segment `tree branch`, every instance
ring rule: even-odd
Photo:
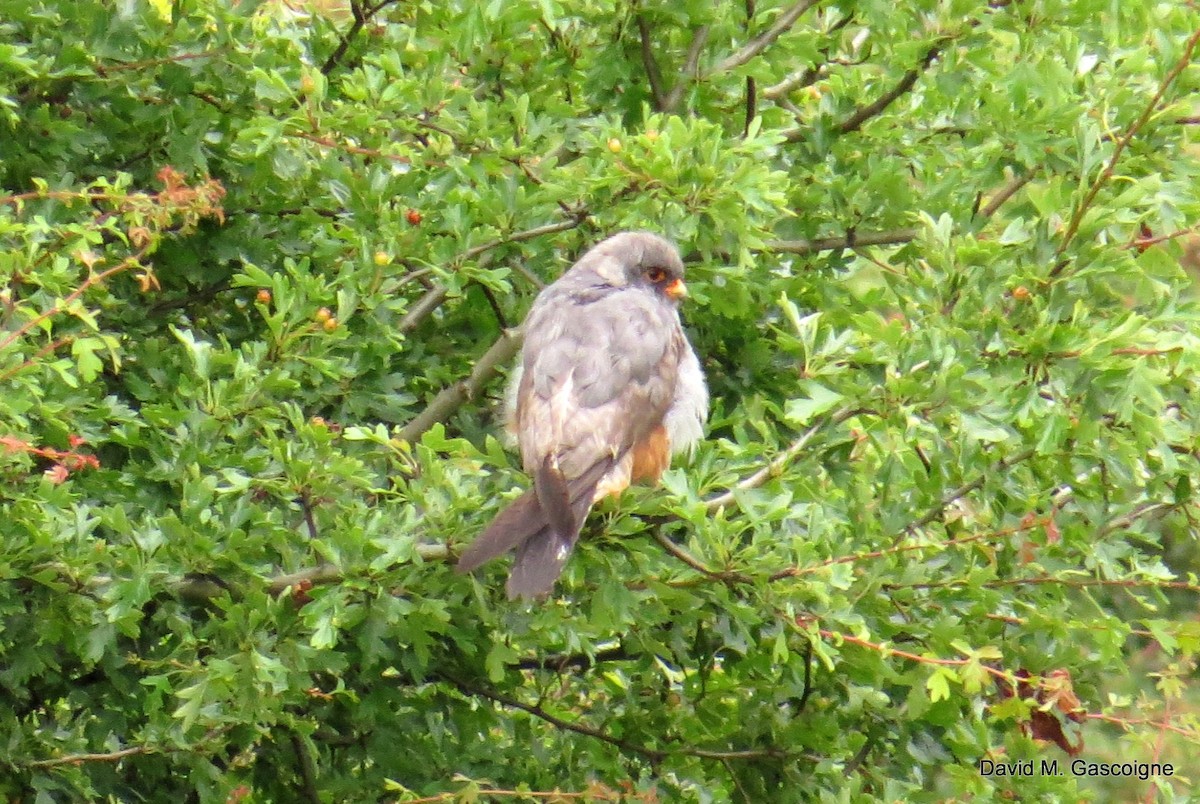
[[[1030,171],[1015,177],[996,191],[979,213],[982,218],[989,218],[997,212],[1002,205],[1033,179],[1036,171]]]
[[[826,68],[829,61],[829,48],[822,48],[821,52],[826,61],[826,64],[814,65],[795,71],[777,83],[772,85],[763,91],[763,96],[769,100],[780,100],[796,88],[810,86],[826,74]],[[826,36],[833,34],[847,26],[854,18],[853,13],[848,13],[823,31]]]
[[[708,73],[706,77],[729,71],[745,64],[771,45],[776,39],[791,28],[804,13],[817,4],[818,0],[801,0],[785,11],[769,29],[720,62]]]
[[[411,158],[405,155],[389,154],[379,150],[357,146],[346,143],[340,143],[328,137],[324,137],[301,131],[285,132],[285,136],[290,136],[305,140],[324,147],[342,151],[346,153],[378,159],[382,159],[404,164],[411,164]]]
[[[941,52],[945,39],[929,48],[919,67],[910,70],[889,90],[874,101],[857,109],[836,127],[837,132],[844,135],[858,130],[867,121],[880,114],[897,99],[909,91],[913,87],[920,76],[928,68]]]
[[[399,0],[381,0],[375,6],[365,5],[359,0],[351,0],[351,5],[354,21],[349,29],[340,38],[338,46],[325,62],[320,69],[322,74],[329,75],[338,65],[346,53],[352,42],[370,19],[387,6]]]
[[[613,648],[599,651],[590,656],[584,653],[527,658],[506,666],[511,669],[524,670],[551,670],[560,672],[569,669],[586,669],[594,666],[602,662],[621,661],[640,658],[641,654],[630,654],[623,645]]]
[[[31,761],[24,763],[25,767],[34,768],[47,768],[59,766],[81,764],[87,762],[117,762],[127,757],[143,755],[149,755],[161,753],[161,749],[151,746],[137,746],[106,753],[87,753],[71,754],[49,759]]]
[[[91,273],[78,287],[56,304],[45,311],[30,319],[10,333],[7,337],[0,341],[0,352],[38,326],[44,321],[66,311],[72,303],[82,297],[87,290],[114,275],[139,265],[142,258],[147,254],[149,247],[145,247],[124,259],[118,264],[99,273]]]
[[[666,99],[660,69],[653,53],[650,28],[644,13],[640,13],[635,16],[639,33],[641,57],[650,86],[654,104],[657,109],[664,110]]]
[[[685,59],[685,63],[675,84],[666,98],[660,111],[673,112],[681,100],[687,85],[698,78],[698,64],[709,33],[709,26],[705,25],[697,28],[693,33],[692,41]]]
[[[749,577],[737,572],[713,570],[683,548],[676,544],[662,532],[658,526],[652,530],[652,537],[668,552],[679,560],[693,569],[710,578],[731,584],[751,581]]]
[[[328,562],[291,573],[277,576],[268,581],[268,592],[273,596],[281,594],[290,587],[295,588],[336,584],[344,580],[345,574],[340,567]],[[447,560],[450,556],[450,550],[443,544],[416,544],[414,550],[415,554],[423,561]]]
[[[500,337],[479,360],[468,377],[444,389],[413,419],[402,429],[398,437],[404,441],[414,442],[434,425],[445,420],[462,406],[465,402],[478,396],[489,381],[498,374],[500,367],[511,360],[518,350],[523,339],[523,329],[519,327],[503,331]]]
[[[435,285],[428,290],[409,308],[396,327],[398,331],[405,334],[417,328],[427,318],[443,304],[448,297],[450,291],[443,285]]]
[[[482,697],[506,707],[523,711],[560,729],[573,732],[605,742],[626,752],[642,755],[654,761],[660,761],[670,754],[667,751],[645,747],[611,735],[594,728],[581,724],[567,721],[548,712],[539,706],[526,703],[494,691],[472,685],[441,672],[439,676],[470,697]]]
[[[901,544],[873,551],[855,553],[834,558],[805,567],[791,567],[774,573],[768,578],[771,582],[810,574],[841,564],[856,564],[860,562],[913,551],[953,549],[979,542],[998,542],[1011,536],[1041,527],[1045,527],[1050,520],[1049,516],[1035,518],[1031,517],[1016,526],[967,536],[926,543]]]
[[[918,530],[941,516],[945,509],[966,495],[982,487],[988,479],[1007,469],[1032,457],[1035,453],[1034,448],[1028,448],[1012,456],[1000,460],[993,469],[979,476],[973,480],[953,490],[923,515],[905,527],[897,538],[901,538],[905,535],[912,535]]]
[[[921,74],[928,69],[934,60],[940,55],[941,50],[956,37],[948,34],[942,37],[928,49],[919,65],[905,73],[893,87],[874,101],[857,109],[833,129],[839,134],[847,134],[856,131],[870,119],[880,114],[897,99],[912,89]],[[796,142],[804,138],[804,129],[798,127],[784,132],[784,139],[789,142]],[[993,11],[1009,6],[1012,0],[993,0],[988,5],[988,9]],[[981,19],[971,19],[966,22],[967,29],[973,29],[981,23]]]
[[[844,236],[813,239],[784,240],[768,241],[763,245],[763,250],[772,253],[784,253],[807,255],[826,251],[884,245],[901,245],[915,240],[921,231],[916,228],[903,228],[887,231],[859,233],[849,229]],[[1032,180],[1035,175],[1033,171],[1013,178],[992,193],[991,199],[978,214],[981,219],[990,218],[1022,188]]]
[[[848,407],[838,411],[827,421],[818,422],[807,430],[780,454],[771,460],[769,464],[736,484],[734,488],[707,501],[705,505],[707,512],[713,513],[736,502],[735,492],[749,490],[760,487],[772,478],[778,476],[782,469],[806,447],[816,433],[828,424],[837,425],[863,412],[862,408]]]
[[[296,756],[300,779],[300,792],[304,800],[310,804],[319,804],[322,800],[317,784],[317,767],[304,742],[296,731],[289,729],[289,737],[291,746]]]
[[[776,100],[785,96],[797,88],[809,86],[817,81],[823,73],[824,65],[815,67],[811,66],[794,72],[777,83],[762,90],[762,96],[769,100]]]
[[[467,249],[452,261],[451,267],[456,267],[487,252],[504,245],[530,240],[545,235],[570,230],[578,227],[590,216],[586,210],[577,210],[572,219],[536,227],[493,240]],[[397,326],[398,330],[403,333],[411,332],[448,299],[448,289],[438,284],[425,293],[406,313]]]
[[[1076,237],[1084,217],[1102,188],[1112,177],[1119,159],[1132,140],[1145,125],[1156,111],[1169,88],[1192,61],[1193,54],[1200,41],[1200,29],[1196,29],[1186,42],[1183,53],[1166,75],[1138,118],[1117,141],[1112,154],[1101,172],[1092,183],[1072,215],[1056,253],[1061,258]],[[1050,273],[1050,277],[1057,276],[1067,263],[1061,259]]]
[[[686,747],[670,749],[654,749],[619,738],[595,728],[578,723],[565,720],[548,712],[540,706],[529,704],[495,691],[473,685],[453,677],[441,671],[439,676],[469,697],[481,697],[506,707],[523,711],[560,729],[577,733],[612,745],[628,753],[637,754],[656,762],[673,755],[678,755],[717,760],[771,758],[782,758],[788,756],[788,752],[775,748],[740,750],[714,750]]]
[[[852,231],[841,237],[830,237],[811,240],[787,240],[767,241],[762,250],[773,253],[787,253],[801,255],[807,255],[827,251],[879,245],[896,245],[910,242],[918,236],[920,230],[915,228],[905,228],[893,230],[860,234]]]

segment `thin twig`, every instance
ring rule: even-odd
[[[1001,472],[1032,457],[1035,453],[1035,449],[1029,448],[1014,455],[998,461],[994,468],[952,491],[931,508],[923,515],[905,527],[901,532],[900,537],[913,534],[918,530],[941,516],[946,508],[968,494],[982,487],[989,477],[995,477]]]
[[[478,687],[449,675],[443,671],[439,675],[469,697],[481,697],[510,708],[526,712],[560,729],[570,731],[602,741],[629,753],[635,753],[659,762],[670,753],[660,749],[653,749],[624,740],[583,724],[567,721],[548,712],[539,706],[533,705],[482,687]]]
[[[324,147],[343,151],[347,153],[379,159],[383,159],[405,164],[411,164],[411,158],[407,156],[385,153],[377,149],[366,148],[338,142],[330,138],[315,135],[300,131],[286,133],[287,135],[302,139]]]
[[[661,528],[654,528],[651,533],[652,537],[666,550],[678,559],[693,569],[710,578],[732,584],[750,581],[749,577],[737,572],[714,570],[710,568],[683,548],[676,544],[662,532]]]
[[[95,72],[102,77],[110,73],[132,70],[137,70],[198,59],[210,58],[227,54],[229,47],[219,47],[211,50],[192,53],[185,53],[171,56],[131,62],[113,61],[95,65]]]
[[[622,661],[641,658],[641,654],[631,654],[623,645],[614,648],[598,651],[592,656],[584,653],[527,658],[506,666],[511,669],[528,670],[549,670],[560,672],[570,669],[587,669],[603,662]]]
[[[570,230],[576,228],[586,220],[589,214],[585,211],[576,211],[574,217],[570,220],[540,226],[508,235],[468,249],[458,258],[457,262],[467,261],[503,245],[530,240],[546,235]]]
[[[536,227],[493,240],[467,249],[452,261],[451,267],[455,267],[503,245],[525,241],[549,234],[570,230],[578,227],[586,220],[589,214],[584,209],[576,212],[574,217],[568,220]],[[398,330],[403,333],[411,332],[442,305],[449,296],[448,288],[438,284],[425,293],[405,314],[397,326]]]
[[[1123,249],[1138,249],[1142,250],[1161,243],[1196,234],[1200,230],[1200,226],[1192,226],[1162,235],[1158,235],[1146,237],[1137,237],[1120,247]]]
[[[92,274],[73,291],[49,309],[26,322],[0,341],[0,350],[4,349],[48,319],[66,311],[74,301],[78,300],[87,290],[114,275],[138,265],[141,259],[147,252],[148,248],[144,248],[135,254],[127,257],[115,266],[99,273]]]
[[[950,659],[921,655],[898,649],[883,643],[878,643],[848,634],[828,630],[822,628],[817,630],[823,638],[842,643],[847,643],[873,650],[886,657],[894,655],[915,662],[931,665],[953,667],[963,667],[971,664],[974,660],[970,658]],[[984,664],[980,665],[982,671],[998,679],[1011,683],[1015,683],[1015,679],[1012,674]]]
[[[786,100],[785,96],[795,89],[810,86],[826,74],[829,61],[829,48],[822,48],[821,53],[827,64],[813,65],[794,72],[782,80],[763,91],[763,96],[770,100]],[[829,36],[846,27],[854,19],[853,12],[843,16],[823,31],[824,35]]]
[[[278,595],[290,587],[298,588],[308,585],[315,586],[330,585],[342,582],[347,575],[335,564],[324,563],[303,570],[274,577],[267,582],[268,592],[273,596]],[[443,544],[417,544],[413,551],[422,561],[435,561],[448,559],[451,551]]]
[[[736,492],[754,489],[763,485],[772,478],[778,476],[785,466],[802,451],[816,434],[827,425],[837,425],[861,413],[862,409],[854,407],[847,407],[838,411],[827,420],[816,423],[806,431],[766,466],[736,484],[732,489],[705,502],[706,510],[711,513],[736,502]]]
[[[480,282],[473,283],[480,289],[493,312],[499,326],[502,331],[507,330],[510,328],[502,309],[493,291],[485,284]]]
[[[834,250],[879,245],[897,245],[910,242],[918,236],[920,230],[915,228],[905,228],[888,231],[861,233],[849,232],[841,237],[830,237],[811,240],[785,240],[767,241],[762,248],[765,252],[805,255]]]
[[[1031,171],[1016,176],[993,194],[987,204],[980,210],[979,215],[983,218],[989,218],[995,214],[1002,205],[1033,179],[1035,173]]]
[[[750,759],[788,756],[787,752],[774,748],[742,750],[718,750],[683,747],[671,749],[656,749],[634,743],[580,723],[565,720],[548,712],[540,706],[529,704],[498,692],[470,684],[447,674],[443,671],[438,675],[467,695],[473,697],[482,697],[504,706],[525,712],[560,729],[577,733],[609,744],[629,753],[637,754],[658,762],[669,756],[678,755],[717,760]]]
[[[918,67],[908,70],[895,85],[874,101],[857,109],[833,128],[837,133],[843,135],[856,131],[869,120],[885,111],[893,102],[913,88],[922,73],[927,70],[940,54],[943,47],[955,38],[954,34],[942,37],[928,49]],[[798,142],[806,136],[805,130],[800,126],[783,132],[784,140],[790,142]],[[1009,6],[1012,0],[994,0],[987,5],[989,10],[993,11]],[[981,24],[981,19],[971,19],[966,22],[966,29],[973,29]]]
[[[1161,516],[1176,508],[1176,504],[1156,503],[1145,503],[1136,507],[1130,512],[1107,523],[1099,529],[1098,535],[1105,536],[1117,531],[1127,528],[1140,518],[1151,516]]]
[[[1200,585],[1184,581],[1168,581],[1156,579],[1112,579],[1090,578],[1065,578],[1047,575],[1028,578],[1017,578],[999,579],[981,582],[960,578],[945,581],[892,584],[884,584],[880,587],[888,590],[911,589],[934,589],[967,586],[990,589],[1013,587],[1036,586],[1061,586],[1074,589],[1101,588],[1136,589],[1170,589],[1195,593],[1200,593]]]
[[[792,567],[773,573],[768,580],[772,582],[786,578],[799,577],[843,564],[855,564],[860,562],[913,551],[926,550],[945,550],[983,541],[992,542],[1046,525],[1049,517],[1029,519],[1013,527],[934,542],[898,545],[873,551],[856,553],[837,557],[806,567]]]
[[[1152,717],[1134,718],[1124,718],[1103,713],[1089,713],[1085,716],[1090,719],[1117,725],[1127,730],[1131,730],[1134,725],[1152,725],[1195,740],[1200,738],[1200,733],[1194,729],[1176,726],[1172,724],[1168,725],[1161,720],[1157,720]]]
[[[1166,75],[1138,118],[1117,141],[1112,154],[1101,172],[1093,182],[1075,210],[1065,230],[1056,254],[1060,256],[1064,255],[1078,233],[1084,217],[1101,189],[1112,177],[1119,159],[1132,140],[1151,118],[1170,87],[1192,60],[1193,53],[1200,41],[1200,29],[1196,29],[1186,42],[1183,53]],[[1061,259],[1049,275],[1056,276],[1068,263]]]
[[[585,801],[608,800],[597,797],[596,791],[593,787],[581,792],[510,790],[475,786],[470,791],[471,800],[486,801],[496,798],[544,799],[556,802],[581,800]],[[439,804],[443,802],[459,802],[465,800],[463,792],[447,792],[431,796],[412,799],[404,799],[405,804]]]
[[[26,767],[35,768],[44,768],[80,764],[88,762],[117,762],[125,758],[133,756],[158,754],[162,750],[153,746],[137,746],[106,753],[86,753],[72,754],[50,759],[32,761],[24,763]]]

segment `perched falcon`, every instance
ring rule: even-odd
[[[527,318],[519,371],[513,374],[515,409],[510,420],[518,441],[524,468],[533,478],[533,487],[504,509],[460,557],[457,570],[465,573],[508,551],[517,550],[507,587],[509,597],[537,598],[551,590],[577,540],[592,504],[639,481],[657,482],[673,454],[690,449],[701,438],[709,396],[700,364],[682,329],[676,307],[686,294],[683,263],[673,243],[646,231],[616,234],[594,247],[538,296]]]

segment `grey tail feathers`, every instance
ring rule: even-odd
[[[487,528],[460,556],[456,570],[461,573],[469,572],[506,552],[517,549],[517,556],[507,585],[508,597],[537,597],[551,590],[577,540],[584,521],[592,505],[596,486],[613,465],[614,459],[607,458],[598,462],[578,477],[567,480],[548,461],[535,472],[535,485],[501,511]],[[539,498],[546,495],[546,504]]]

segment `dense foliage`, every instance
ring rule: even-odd
[[[1200,15],[1189,3],[1028,0],[885,2],[280,2],[37,0],[2,4],[0,47],[0,796],[16,801],[242,801],[489,800],[523,791],[573,800],[701,801],[1055,799],[1183,796],[1198,776],[1197,458],[1200,447],[1200,318],[1178,258],[1200,207],[1200,172],[1193,137]],[[506,601],[499,563],[473,577],[454,574],[451,559],[527,481],[502,443],[498,399],[530,300],[592,242],[630,227],[657,230],[680,242],[690,266],[686,323],[709,374],[714,404],[707,441],[657,489],[633,491],[595,513],[554,597],[532,607]],[[1174,777],[1099,779],[1067,772],[1069,760],[1173,762]],[[1058,760],[1060,775],[984,776],[981,761]]]

